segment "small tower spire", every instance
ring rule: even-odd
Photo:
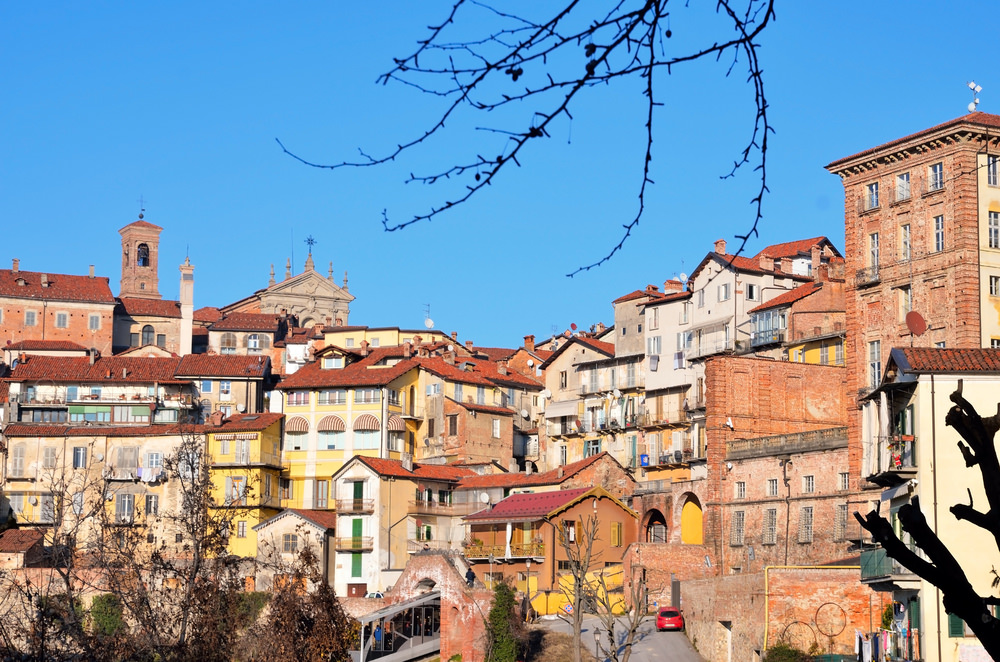
[[[348,291],[348,273],[345,269],[344,275],[343,284],[342,288],[345,292]]]
[[[291,278],[291,260],[289,257],[286,262],[285,279],[287,279]]]
[[[275,272],[273,262],[270,266],[270,274],[268,284],[269,288],[270,287],[276,284],[275,277]]]
[[[328,281],[329,279],[332,283],[334,281],[333,274],[333,270],[332,261],[330,261],[329,266],[328,277]]]

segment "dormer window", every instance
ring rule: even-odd
[[[340,369],[344,367],[344,357],[324,357],[322,361],[322,369]]]

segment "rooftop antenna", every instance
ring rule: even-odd
[[[975,112],[980,101],[978,95],[981,91],[982,87],[976,84],[975,81],[970,81],[967,85],[972,92],[973,96],[973,101],[968,104],[967,108],[969,113]]]
[[[430,303],[425,304],[425,315],[424,326],[428,329],[433,329],[434,325],[434,321],[430,316]]]

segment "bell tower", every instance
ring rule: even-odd
[[[158,289],[158,244],[161,227],[143,220],[143,216],[141,212],[137,221],[133,222],[119,230],[122,240],[122,267],[119,297],[130,298],[162,299]]]

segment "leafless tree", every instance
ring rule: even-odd
[[[664,82],[675,69],[704,59],[725,60],[727,77],[739,66],[745,71],[755,99],[756,113],[747,139],[726,178],[745,166],[756,170],[761,184],[752,202],[755,216],[736,255],[750,237],[756,235],[767,185],[767,152],[770,127],[757,39],[774,18],[774,0],[714,0],[716,13],[721,20],[717,33],[691,36],[683,41],[694,46],[674,46],[674,31],[686,30],[685,20],[697,9],[677,0],[615,0],[605,3],[568,0],[553,7],[532,7],[533,15],[510,13],[497,5],[475,0],[455,0],[446,17],[431,28],[413,53],[394,60],[394,66],[378,79],[383,85],[394,81],[442,99],[443,108],[435,121],[382,155],[360,151],[359,159],[323,164],[303,158],[277,141],[285,153],[310,166],[332,169],[377,166],[405,159],[418,147],[436,143],[463,114],[491,118],[492,125],[480,128],[490,139],[482,143],[465,139],[470,153],[456,156],[449,166],[427,172],[411,172],[405,182],[428,184],[453,183],[441,202],[407,220],[395,222],[383,211],[383,229],[393,232],[422,221],[428,221],[466,202],[497,181],[501,173],[528,160],[530,148],[549,136],[558,121],[570,120],[587,91],[600,90],[610,97],[629,81],[641,80],[645,151],[637,178],[637,205],[623,223],[621,239],[599,259],[576,268],[569,276],[599,266],[615,256],[636,229],[646,208],[647,187],[653,184],[653,146],[658,108],[670,97]]]
[[[919,498],[915,497],[899,509],[898,518],[903,529],[927,558],[923,558],[899,537],[888,520],[880,515],[877,507],[865,516],[855,513],[857,520],[885,550],[886,554],[941,590],[945,609],[963,620],[972,630],[993,659],[1000,659],[1000,621],[993,615],[991,607],[1000,604],[1000,599],[994,596],[981,596],[976,592],[963,569],[948,548],[929,525],[920,508]],[[949,511],[959,520],[964,520],[991,533],[1000,550],[1000,468],[994,438],[1000,426],[1000,406],[996,416],[982,418],[975,409],[962,395],[962,381],[950,399],[956,404],[946,413],[945,423],[954,428],[964,441],[957,442],[968,467],[979,466],[989,508],[985,513],[974,506],[970,490],[968,504],[954,504]],[[993,589],[1000,585],[1000,577],[994,568]]]
[[[619,584],[623,578],[619,567],[616,576],[606,574],[599,552],[595,547],[595,542],[599,540],[599,518],[595,515],[589,515],[576,521],[572,538],[566,530],[560,530],[559,542],[568,559],[572,584],[561,583],[562,591],[573,608],[570,615],[559,615],[572,626],[575,640],[579,644],[582,640],[582,629],[584,613],[588,610],[599,618],[602,636],[596,640],[600,658],[621,662],[628,662],[638,629],[646,616],[640,605],[646,604],[647,589],[644,584],[631,582],[629,600],[624,600],[625,596],[618,592]],[[580,646],[574,646],[574,662],[580,662]],[[635,607],[622,614],[627,604]],[[615,600],[619,594],[623,599]]]

